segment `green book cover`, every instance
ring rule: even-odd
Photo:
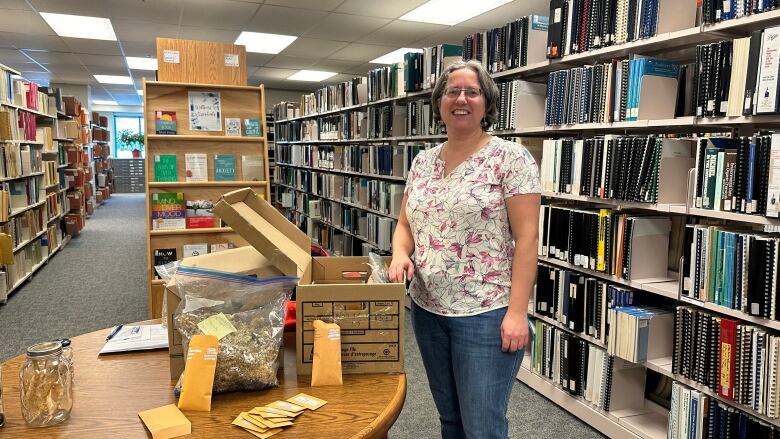
[[[177,158],[175,154],[163,154],[161,155],[155,155],[154,172],[155,182],[177,182]]]
[[[248,137],[258,137],[262,136],[261,128],[260,123],[260,119],[256,118],[251,118],[247,119],[243,119],[244,135]]]
[[[214,163],[215,181],[235,181],[236,177],[236,163],[234,155],[224,154],[215,155]]]

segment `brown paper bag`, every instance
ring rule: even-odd
[[[182,410],[211,411],[212,390],[216,367],[219,343],[217,337],[212,335],[194,335],[190,340],[182,383],[181,393],[177,407]]]
[[[326,323],[320,320],[313,321],[314,332],[314,339],[313,358],[311,386],[342,385],[341,345],[340,332],[340,327],[335,323]]]

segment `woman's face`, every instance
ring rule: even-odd
[[[481,130],[481,122],[485,114],[485,99],[480,86],[477,74],[469,68],[463,68],[450,72],[444,92],[441,98],[439,107],[442,120],[446,126],[448,133]]]

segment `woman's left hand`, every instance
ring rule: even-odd
[[[529,333],[527,314],[517,312],[507,311],[501,325],[502,349],[503,352],[515,352],[525,347],[528,341]]]

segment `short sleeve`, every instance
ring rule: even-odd
[[[504,174],[502,184],[502,188],[505,199],[522,194],[541,193],[541,189],[539,177],[539,169],[533,157],[524,146],[518,144],[513,142],[508,142],[509,146],[507,153],[507,158],[504,169]]]

